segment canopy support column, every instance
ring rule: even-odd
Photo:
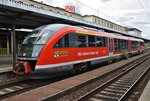
[[[16,38],[15,29],[15,25],[12,25],[11,32],[11,43],[12,49],[11,47],[12,58],[13,68],[15,66],[16,62]]]

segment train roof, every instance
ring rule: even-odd
[[[104,32],[100,30],[95,30],[91,29],[93,30],[87,29],[82,28],[84,27],[79,28],[81,27],[77,27],[77,31],[75,32],[89,35],[96,35],[100,36],[113,38],[122,39],[128,40],[129,38],[128,37],[117,34],[117,35],[114,33],[110,33]]]
[[[45,25],[37,28],[34,30],[50,30],[54,32],[53,34],[59,30],[65,27],[70,27],[75,28],[77,33],[85,34],[90,35],[96,35],[106,37],[114,38],[128,40],[129,39],[133,41],[138,41],[145,42],[141,39],[138,39],[136,38],[123,36],[119,34],[114,33],[110,33],[104,32],[100,30],[87,27],[79,26],[75,26],[64,24],[48,24],[50,25]]]
[[[135,38],[134,37],[130,37],[128,38],[132,41],[135,41],[144,42],[144,40]]]
[[[68,26],[70,25],[62,24],[48,24],[50,25],[45,25],[37,28],[34,30],[51,30],[55,32],[64,27]]]

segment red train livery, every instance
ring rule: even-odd
[[[144,50],[144,41],[140,39],[132,38],[105,32],[84,27],[80,27],[62,24],[53,24],[49,25],[46,25],[38,28],[29,34],[23,42],[18,54],[16,67],[15,65],[14,70],[15,74],[26,74],[30,75],[34,77],[43,77],[41,76],[47,77],[65,73],[68,71],[74,73],[78,71],[83,71],[87,69],[89,65],[97,64],[98,63],[112,59],[117,58],[121,55],[123,50],[125,50],[129,53],[131,54],[135,54],[139,52],[139,49],[142,53]]]

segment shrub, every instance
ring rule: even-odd
[[[126,50],[122,50],[122,53],[121,58],[125,59],[129,59],[129,55]]]

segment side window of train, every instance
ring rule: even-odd
[[[78,39],[77,34],[73,33],[70,33],[69,36],[69,47],[73,47],[71,48],[76,47],[77,47],[77,41]]]
[[[66,48],[71,47],[69,48],[74,47],[76,47],[77,37],[78,36],[74,33],[68,33],[68,34],[64,36],[60,39],[58,41],[54,46],[54,48]]]
[[[96,39],[95,41],[95,36],[89,35],[88,36],[88,46],[91,47],[95,47],[96,45],[96,41],[95,43]]]
[[[136,49],[138,46],[138,42],[134,41],[131,41],[131,47],[132,49]]]
[[[78,36],[77,45],[79,47],[87,47],[87,35],[83,35],[79,34]]]
[[[115,51],[118,52],[123,50],[127,50],[128,48],[128,41],[126,40],[119,39],[115,39],[114,42],[115,47]]]
[[[69,47],[69,35],[68,34],[66,35],[60,39],[58,41],[54,46],[54,48],[62,48]]]
[[[114,39],[114,45],[115,51],[118,51],[118,39]]]
[[[140,46],[144,46],[144,43],[142,42],[140,42]]]
[[[105,37],[103,37],[103,47],[106,47],[107,45],[107,38]]]
[[[107,38],[105,37],[97,36],[96,41],[97,47],[106,47],[107,45]]]
[[[62,46],[67,47],[69,47],[69,34],[68,34],[63,37],[64,39],[64,43],[63,41],[64,45]]]
[[[103,46],[103,42],[102,37],[98,36],[96,38],[96,46],[98,47],[102,47]]]
[[[62,40],[62,38],[58,40],[58,41],[54,46],[54,48],[59,48],[63,47]]]

